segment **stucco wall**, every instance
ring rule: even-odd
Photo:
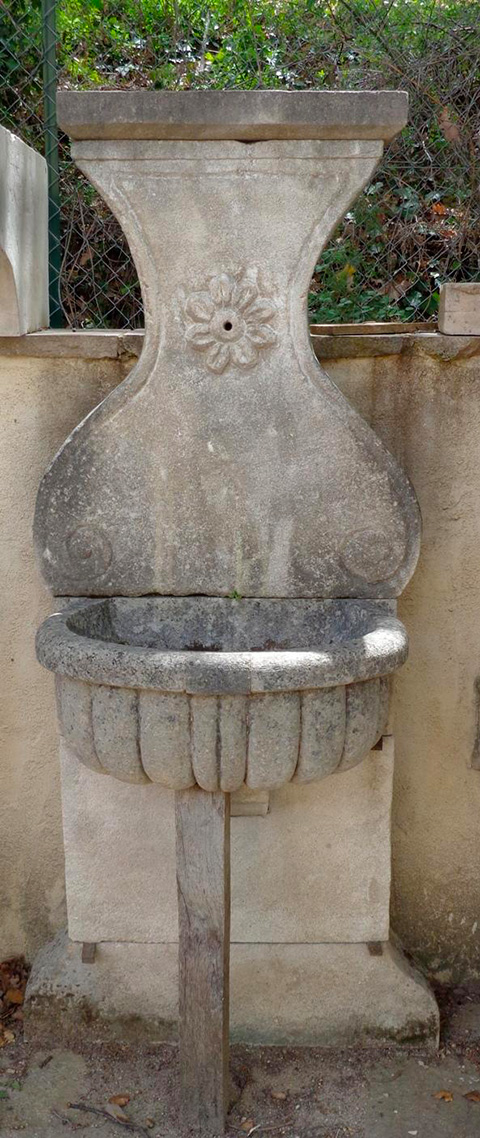
[[[400,354],[324,361],[328,372],[404,465],[417,491],[423,518],[422,551],[417,571],[400,601],[399,614],[410,632],[410,661],[396,679],[393,718],[396,746],[393,822],[393,924],[408,950],[440,979],[480,973],[480,770],[471,769],[477,722],[475,683],[480,667],[480,340],[427,336],[404,342]],[[364,348],[357,342],[356,351],[375,351],[375,340]]]
[[[0,960],[9,954],[25,951],[29,957],[65,920],[63,848],[54,695],[51,679],[36,663],[34,649],[35,627],[52,608],[52,602],[40,580],[32,551],[31,527],[36,492],[41,474],[68,432],[123,376],[124,364],[118,359],[87,359],[3,354],[18,351],[19,341],[0,340],[0,812]]]
[[[477,720],[475,681],[480,668],[480,339],[395,335],[318,338],[316,349],[330,375],[405,466],[418,492],[425,531],[419,568],[399,604],[411,637],[410,660],[396,681],[393,710],[396,747],[394,810],[394,926],[406,947],[432,974],[458,978],[480,973],[480,772],[471,767]],[[0,726],[0,904],[2,915],[0,957],[22,950],[29,955],[65,922],[62,841],[55,714],[51,678],[35,663],[33,641],[36,627],[52,605],[39,579],[32,552],[31,525],[36,488],[45,466],[72,427],[124,377],[142,340],[138,335],[106,333],[48,334],[29,336],[26,341],[0,339],[0,574],[2,599],[0,617],[1,703]]]

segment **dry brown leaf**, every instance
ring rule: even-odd
[[[439,125],[446,140],[453,143],[461,141],[461,134],[458,126],[452,121],[448,107],[443,107],[439,117]]]
[[[466,1093],[463,1097],[469,1101],[477,1103],[480,1103],[480,1091],[473,1090]]]
[[[254,1123],[253,1119],[248,1119],[241,1123],[240,1129],[248,1133],[253,1127]]]
[[[390,300],[397,300],[403,297],[408,288],[408,279],[399,275],[385,287],[385,293]]]
[[[116,1121],[123,1123],[129,1123],[130,1119],[125,1114],[117,1104],[111,1103],[106,1104],[105,1112],[112,1116]]]
[[[287,1099],[287,1092],[283,1091],[275,1091],[271,1090],[271,1096],[273,1099],[283,1101]]]
[[[16,988],[10,988],[6,991],[4,999],[11,1004],[23,1004],[24,998],[24,994],[20,989]]]
[[[111,1096],[108,1101],[112,1104],[122,1107],[126,1106],[130,1100],[130,1096],[127,1094],[117,1094]]]
[[[15,1042],[15,1036],[14,1032],[7,1028],[4,1028],[0,1035],[0,1048],[2,1048],[10,1043]]]
[[[445,1090],[440,1090],[433,1095],[434,1099],[441,1100],[447,1102],[452,1102],[454,1097],[452,1092]]]
[[[155,1123],[154,1119],[150,1117],[148,1117],[145,1121],[145,1126],[150,1129],[154,1127]]]

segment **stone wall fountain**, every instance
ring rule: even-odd
[[[414,492],[400,467],[319,367],[309,343],[306,300],[312,269],[334,226],[373,174],[384,145],[406,122],[407,98],[400,92],[60,92],[59,122],[75,140],[74,159],[116,213],[134,253],[145,304],[146,340],[140,360],[128,377],[68,438],[40,485],[35,522],[36,547],[45,579],[55,596],[69,599],[38,631],[38,660],[56,673],[60,730],[66,747],[83,765],[127,783],[156,783],[176,796],[181,1071],[184,1120],[206,1132],[222,1133],[228,1099],[229,893],[229,796],[245,787],[258,793],[317,780],[360,764],[382,736],[388,715],[389,676],[406,660],[408,642],[394,602],[414,571],[419,547],[419,514]]]

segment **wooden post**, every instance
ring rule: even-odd
[[[229,1096],[229,961],[230,939],[230,798],[228,794],[206,792],[197,787],[176,793],[176,823],[177,879],[179,918],[179,1019],[182,1121],[185,1126],[199,1130],[205,1135],[223,1135]]]

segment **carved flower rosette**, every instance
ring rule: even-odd
[[[270,324],[277,310],[272,300],[260,294],[257,284],[244,274],[240,279],[226,273],[211,277],[207,289],[191,293],[185,303],[185,315],[188,321],[185,331],[186,339],[194,350],[204,353],[206,368],[220,375],[230,365],[243,369],[252,369],[259,362],[259,353],[272,347],[277,342],[277,332]]]

